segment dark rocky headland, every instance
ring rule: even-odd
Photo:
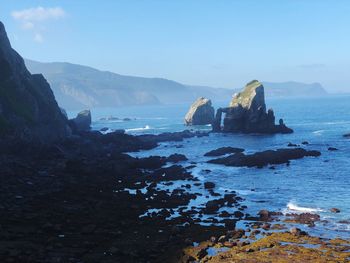
[[[317,215],[307,213],[286,215],[285,219],[281,213],[263,210],[257,215],[248,214],[242,198],[234,191],[227,191],[223,194],[216,193],[215,182],[201,182],[191,174],[191,167],[184,167],[180,164],[188,159],[182,154],[136,158],[126,153],[156,148],[161,142],[174,141],[178,142],[194,137],[203,137],[209,134],[188,131],[155,135],[130,136],[121,131],[104,134],[89,130],[92,113],[83,110],[74,120],[68,120],[66,114],[57,104],[49,85],[42,75],[32,75],[26,68],[20,55],[11,48],[3,25],[0,21],[0,201],[0,262],[43,262],[47,263],[72,262],[281,262],[348,262],[350,242],[339,239],[329,240],[309,236],[306,232],[294,227],[288,230],[290,223],[311,226],[320,219]],[[224,147],[210,152],[206,156],[231,155],[212,161],[228,165],[263,166],[267,164],[287,163],[291,160],[311,156],[319,156],[318,152],[304,150],[300,148],[283,150],[283,157],[276,151],[246,155],[243,148]],[[212,197],[203,207],[189,206],[190,202],[203,194],[189,190],[198,187],[206,191],[206,195]],[[174,185],[178,181],[182,185],[170,190],[160,187]],[[246,221],[246,227],[242,230],[237,225],[241,219]],[[260,120],[265,120],[264,110],[257,110],[262,114]],[[211,250],[217,251],[216,255],[208,255]]]

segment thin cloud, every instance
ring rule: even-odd
[[[11,14],[14,19],[23,22],[28,22],[43,21],[53,19],[59,19],[65,17],[66,14],[64,10],[60,7],[46,8],[39,6],[40,7],[26,9],[17,11],[13,11]]]
[[[66,16],[66,12],[60,7],[52,7],[46,8],[39,6],[40,7],[26,9],[22,10],[17,10],[10,13],[13,19],[19,22],[23,30],[29,31],[33,32],[33,39],[35,42],[42,43],[44,40],[43,32],[45,28],[45,22],[52,20],[57,20],[62,19]]]

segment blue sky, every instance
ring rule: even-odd
[[[107,70],[122,74],[151,77],[161,77],[175,80],[183,83],[231,88],[239,88],[252,79],[258,79],[262,81],[285,81],[320,82],[330,91],[350,91],[349,81],[350,77],[350,1],[317,0],[245,0],[239,1],[171,0],[127,0],[123,1],[113,0],[96,1],[90,0],[46,0],[42,1],[28,0],[0,0],[0,19],[5,25],[14,48],[24,57],[41,61],[64,61],[91,66],[103,70]]]

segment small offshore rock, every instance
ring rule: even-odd
[[[340,213],[340,209],[336,208],[332,208],[329,210],[333,213]]]
[[[204,184],[204,188],[207,189],[211,189],[215,188],[215,183],[211,182],[205,182]]]
[[[330,147],[329,146],[328,151],[337,151],[338,149],[334,147]]]
[[[204,154],[204,156],[219,156],[227,154],[237,153],[244,152],[244,149],[240,148],[230,147],[222,147],[215,150],[210,151]]]

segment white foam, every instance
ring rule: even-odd
[[[321,135],[325,130],[316,130],[318,131],[313,131],[312,133],[317,135]]]
[[[134,131],[138,131],[149,130],[152,128],[148,125],[145,126],[140,128],[134,128],[126,129],[126,132]]]
[[[303,213],[313,213],[322,212],[323,210],[319,208],[312,208],[299,206],[296,204],[292,202],[289,202],[287,205],[287,210],[283,211],[286,213],[290,212]]]

